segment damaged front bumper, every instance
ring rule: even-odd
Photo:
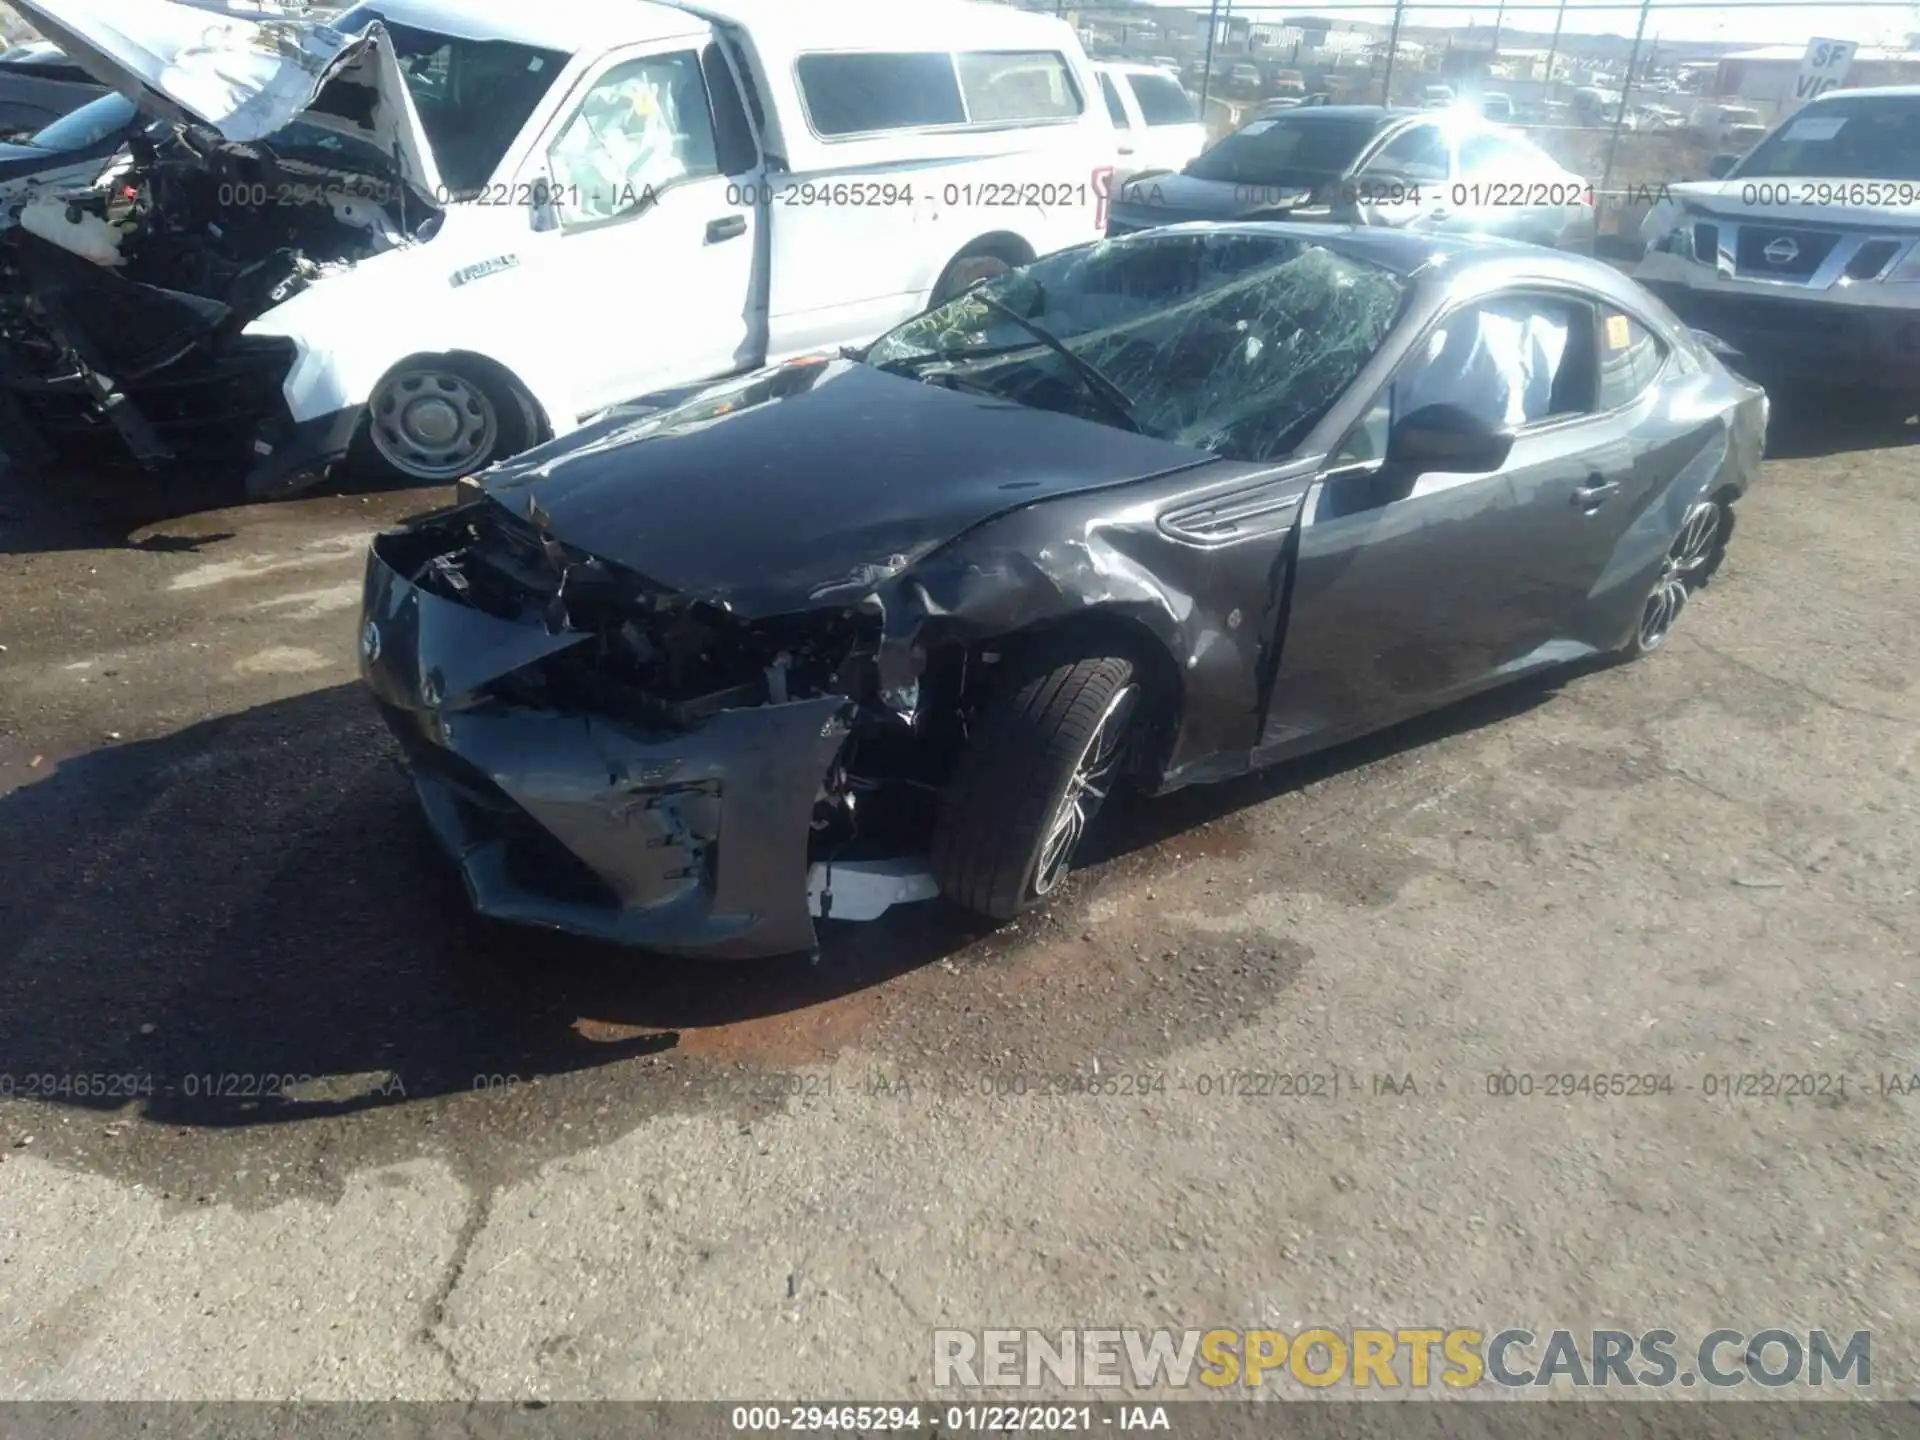
[[[389,534],[374,541],[366,570],[361,647],[362,674],[401,745],[431,828],[460,869],[475,908],[485,915],[670,954],[749,959],[812,950],[815,937],[809,898],[809,836],[822,781],[849,734],[854,705],[837,695],[718,711],[688,728],[654,730],[604,714],[528,707],[491,688],[493,682],[593,637],[505,618],[442,596],[410,581],[389,549],[400,542]]]

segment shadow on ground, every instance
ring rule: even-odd
[[[1818,391],[1777,387],[1770,391],[1774,403],[1765,453],[1769,460],[1805,460],[1910,445],[1920,438],[1920,428],[1912,423],[1915,401],[1856,391]]]
[[[248,504],[242,479],[236,474],[190,472],[161,476],[126,466],[86,468],[59,465],[42,471],[16,465],[0,456],[0,555],[120,548],[187,553],[233,537],[233,531],[208,529],[205,518]],[[418,493],[420,511],[439,503],[439,488],[343,476],[296,498]],[[272,503],[265,503],[254,513],[271,513]]]
[[[731,965],[667,959],[495,924],[472,915],[453,873],[427,835],[385,732],[353,684],[202,723],[171,737],[99,751],[0,799],[0,1068],[13,1075],[156,1076],[143,1110],[152,1118],[211,1126],[335,1114],[471,1089],[477,1075],[553,1075],[674,1048],[677,1032],[787,1014],[893,980],[968,947],[986,928],[940,902],[897,910],[877,924],[829,926],[823,956]],[[1136,853],[1287,790],[1443,736],[1508,718],[1547,693],[1525,684],[1338,751],[1243,781],[1120,806],[1096,862]],[[367,1079],[362,1093],[319,1094],[290,1109],[250,1077],[373,1077],[403,1076],[404,1098]],[[109,1091],[46,1097],[111,1110],[130,1097]]]

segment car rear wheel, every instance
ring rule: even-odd
[[[1706,583],[1721,562],[1732,523],[1729,508],[1718,500],[1704,500],[1690,508],[1663,563],[1662,570],[1645,603],[1636,633],[1629,647],[1629,654],[1636,658],[1653,652],[1665,643],[1693,591]]]
[[[384,377],[370,398],[363,434],[363,466],[384,477],[415,483],[444,483],[457,480],[527,447],[533,438],[532,408],[515,387],[475,366],[437,357],[403,365]]]
[[[1141,693],[1131,661],[1110,654],[1053,660],[1034,667],[1025,679],[989,702],[977,719],[953,779],[944,795],[932,846],[932,864],[943,893],[953,902],[993,920],[1007,921],[1045,901],[1058,890],[1085,835],[1122,771],[1126,742]]]

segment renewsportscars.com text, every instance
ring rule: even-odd
[[[1539,1388],[1564,1386],[1603,1389],[1847,1387],[1861,1389],[1871,1386],[1871,1331],[1720,1328],[1688,1341],[1671,1329],[1574,1331],[1423,1326],[1394,1328],[1215,1329],[937,1330],[933,1333],[933,1384],[942,1389],[1070,1388],[1154,1390],[1297,1385],[1313,1389]]]

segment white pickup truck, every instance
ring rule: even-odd
[[[539,0],[369,0],[324,23],[218,18],[163,0],[20,0],[18,8],[89,70],[174,126],[91,189],[27,207],[0,247],[0,344],[7,453],[69,456],[91,441],[158,471],[192,460],[239,459],[256,497],[302,489],[346,456],[414,482],[455,480],[625,399],[868,338],[986,274],[1101,235],[1117,139],[1089,62],[1068,25],[1055,17],[962,0]]]
[[[1920,391],[1920,86],[1829,92],[1803,106],[1742,158],[1718,157],[1710,181],[1673,184],[1642,225],[1647,250],[1634,275],[1689,324],[1714,334],[1741,354],[1743,368],[1757,379],[1811,386],[1844,386],[1912,394]]]

